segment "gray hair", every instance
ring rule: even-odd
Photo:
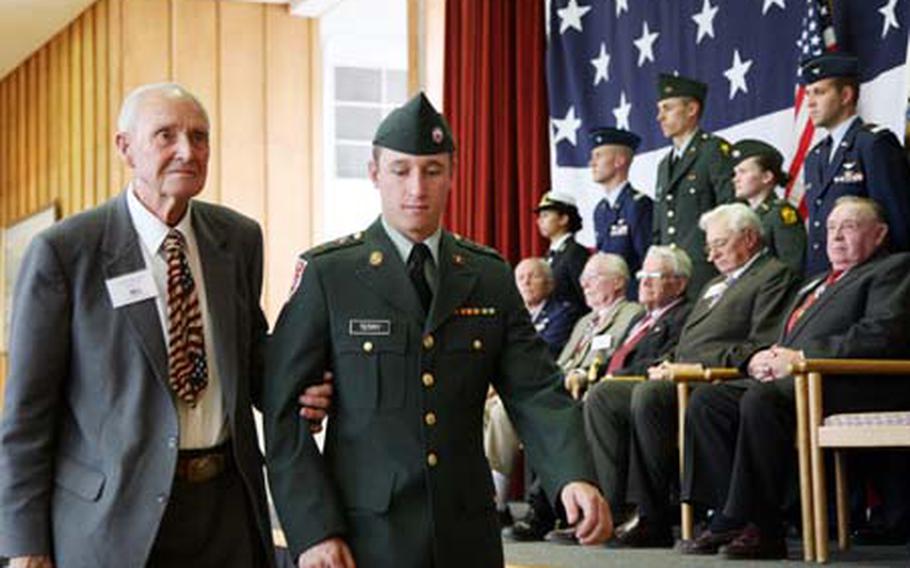
[[[135,126],[137,112],[142,102],[151,95],[159,95],[173,99],[181,99],[193,102],[203,114],[207,124],[210,124],[208,115],[204,107],[198,98],[181,85],[173,82],[160,82],[140,86],[131,91],[125,98],[121,106],[117,122],[118,132],[130,132]]]
[[[722,224],[731,231],[739,233],[749,230],[754,231],[759,236],[760,240],[764,240],[765,234],[760,218],[750,207],[742,203],[731,203],[718,206],[711,210],[702,214],[699,220],[699,228],[706,233],[709,225]]]
[[[543,257],[527,257],[529,258],[522,259],[515,268],[516,273],[520,265],[527,263],[540,270],[547,281],[551,284],[555,283],[555,279],[553,273],[552,268],[548,262]]]
[[[628,266],[625,260],[617,254],[601,252],[597,252],[589,258],[588,263],[597,262],[603,264],[606,272],[622,278],[628,283],[630,279],[630,274]]]
[[[653,258],[669,266],[674,276],[690,279],[693,268],[692,262],[685,250],[680,247],[665,245],[651,245],[648,250],[644,259]]]
[[[863,197],[852,195],[845,195],[836,199],[834,206],[831,211],[840,206],[853,205],[865,209],[869,219],[881,224],[886,224],[884,211],[880,203],[870,198]]]

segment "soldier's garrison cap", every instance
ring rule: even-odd
[[[449,126],[444,118],[433,106],[424,94],[420,92],[401,107],[395,109],[382,121],[377,130],[373,140],[374,145],[412,155],[428,155],[454,152],[455,146]]]
[[[733,161],[734,166],[751,157],[762,157],[769,170],[773,172],[779,184],[785,184],[788,177],[787,173],[783,171],[782,167],[783,163],[783,156],[775,147],[765,142],[754,139],[743,139],[733,145],[730,155]]]
[[[698,100],[703,106],[707,95],[708,86],[704,83],[690,78],[663,73],[660,73],[657,81],[658,89],[658,100],[661,100],[674,97],[690,97]]]
[[[600,127],[590,130],[589,135],[593,148],[603,145],[622,145],[628,147],[634,152],[640,144],[641,140],[639,136],[628,130],[611,127]]]
[[[806,84],[810,84],[823,79],[837,77],[858,78],[859,74],[859,61],[857,57],[846,53],[826,53],[805,61],[801,65],[801,71],[802,81]]]

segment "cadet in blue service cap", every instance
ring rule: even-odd
[[[549,241],[548,251],[546,257],[553,274],[555,287],[551,297],[560,302],[570,302],[574,312],[580,316],[589,311],[580,282],[580,277],[589,256],[588,250],[576,242],[574,236],[582,227],[582,221],[574,197],[568,194],[552,191],[544,194],[534,211],[537,215],[537,224],[540,234]]]
[[[734,169],[733,181],[736,198],[745,201],[758,215],[762,223],[765,244],[769,251],[790,267],[794,274],[802,276],[806,244],[806,230],[797,209],[785,199],[779,198],[775,192],[776,187],[786,185],[788,176],[782,169],[783,157],[776,148],[760,140],[744,139],[733,145],[731,152]]]
[[[706,84],[690,78],[660,73],[657,79],[657,119],[663,134],[673,142],[671,149],[658,165],[654,202],[653,244],[681,246],[693,261],[693,270],[686,295],[693,300],[699,296],[702,286],[717,274],[715,267],[708,261],[704,248],[704,233],[697,227],[701,215],[717,206],[733,201],[732,170],[729,158],[730,145],[723,139],[701,129],[699,123],[704,111],[708,88]]]
[[[610,127],[592,129],[589,134],[592,146],[590,162],[593,181],[602,186],[604,195],[594,209],[594,227],[597,249],[604,252],[614,253],[624,258],[632,275],[640,269],[647,250],[650,245],[653,226],[653,202],[649,197],[633,188],[628,177],[634,154],[640,142],[639,136],[627,130]],[[630,299],[635,299],[637,295],[637,286],[628,286],[627,293]]]
[[[595,485],[580,409],[562,389],[562,375],[531,323],[509,267],[495,251],[443,230],[442,217],[452,184],[454,143],[446,122],[422,94],[388,116],[378,128],[369,174],[380,195],[381,215],[368,229],[317,247],[301,255],[300,281],[281,313],[269,344],[263,393],[270,486],[292,556],[300,566],[340,558],[340,565],[450,568],[503,566],[503,553],[495,509],[491,473],[483,452],[482,419],[484,402],[491,385],[499,393],[551,500],[561,502],[582,543],[601,543],[613,529],[609,509]],[[334,418],[328,425],[322,454],[297,415],[299,386],[319,381],[325,368],[334,371]]]
[[[860,91],[858,59],[851,55],[831,52],[807,61],[800,67],[810,118],[815,126],[827,129],[827,136],[809,151],[804,163],[805,196],[808,214],[808,241],[806,261],[806,275],[810,277],[828,270],[826,220],[838,198],[846,194],[872,198],[883,207],[888,224],[891,250],[910,251],[910,172],[904,150],[896,136],[886,127],[864,122],[856,113]]]

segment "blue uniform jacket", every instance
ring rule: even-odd
[[[888,219],[891,248],[897,251],[910,250],[910,182],[910,169],[902,147],[893,133],[883,127],[864,123],[858,118],[848,130],[829,164],[830,136],[812,148],[805,162],[806,200],[808,208],[808,245],[806,261],[806,275],[811,276],[826,271],[829,266],[826,251],[826,220],[837,199],[845,194],[872,198],[881,204]]]
[[[532,322],[539,336],[543,339],[554,358],[558,357],[567,341],[576,322],[585,313],[569,300],[558,300],[549,298],[539,312],[533,317]]]

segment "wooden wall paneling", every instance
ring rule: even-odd
[[[220,30],[219,35],[221,62],[219,88],[222,94],[219,123],[221,128],[221,202],[255,219],[261,223],[264,219],[265,200],[264,141],[265,137],[264,80],[264,7],[260,4],[227,2],[220,4]]]
[[[82,112],[81,117],[82,154],[83,174],[82,180],[77,189],[81,194],[83,208],[88,208],[97,204],[96,195],[96,167],[95,152],[97,120],[95,104],[96,92],[102,87],[101,83],[96,81],[95,56],[95,13],[93,9],[89,9],[81,15],[82,27],[81,49],[82,61],[81,105]]]
[[[93,104],[95,129],[92,156],[94,160],[94,173],[95,179],[92,187],[96,204],[105,201],[110,193],[109,164],[111,152],[110,143],[112,136],[109,118],[109,107],[108,100],[109,86],[107,49],[108,41],[108,11],[107,2],[103,0],[93,5],[94,29],[94,57],[95,81],[97,86],[94,90],[94,100]]]
[[[220,127],[217,121],[219,114],[219,80],[218,5],[210,0],[182,0],[174,5],[173,13],[174,23],[174,52],[173,62],[174,80],[183,85],[198,97],[208,112],[212,132],[210,142],[211,149],[207,182],[201,198],[210,201],[218,202],[220,198]]]
[[[15,145],[16,149],[16,177],[13,200],[13,218],[18,218],[24,215],[26,207],[28,176],[28,163],[27,158],[28,148],[27,143],[28,135],[27,106],[28,108],[27,71],[27,66],[20,66],[16,74],[17,96],[17,137]]]
[[[49,122],[48,118],[49,108],[49,45],[44,45],[37,54],[37,91],[35,100],[37,107],[37,186],[37,202],[38,208],[43,208],[49,201]]]
[[[27,130],[25,150],[27,154],[27,177],[26,182],[27,192],[24,201],[25,214],[29,214],[37,209],[38,195],[38,108],[36,103],[38,96],[38,62],[35,54],[26,62],[26,75],[27,79],[26,92],[26,104]]]
[[[10,166],[11,160],[11,145],[12,135],[11,131],[10,92],[10,80],[0,81],[0,223],[5,224],[6,220],[7,202],[6,197],[12,190]]]
[[[124,95],[136,87],[148,83],[166,81],[171,78],[171,35],[170,0],[122,0],[122,21],[123,91]]]
[[[108,136],[110,147],[111,158],[109,162],[109,196],[113,196],[121,190],[125,184],[125,169],[117,153],[113,138],[114,133],[117,127],[117,120],[119,109],[123,96],[123,51],[122,0],[104,0],[108,8],[108,72],[109,78],[108,101],[109,109],[108,113],[110,124]]]
[[[312,159],[309,151],[309,137],[312,127],[308,110],[310,104],[309,81],[310,77],[309,49],[312,20],[289,17],[284,7],[271,6],[266,9],[266,136],[267,176],[265,231],[266,267],[265,300],[266,312],[270,321],[274,321],[287,296],[291,284],[297,255],[310,246],[312,231],[311,215],[312,207]]]
[[[68,190],[72,209],[70,213],[81,211],[84,207],[83,192],[83,179],[84,171],[83,160],[84,156],[82,103],[83,97],[82,87],[83,73],[82,42],[84,21],[80,18],[73,22],[71,26],[71,32],[69,45],[70,59],[69,64],[70,86],[69,98],[70,114],[70,157],[71,182]]]

